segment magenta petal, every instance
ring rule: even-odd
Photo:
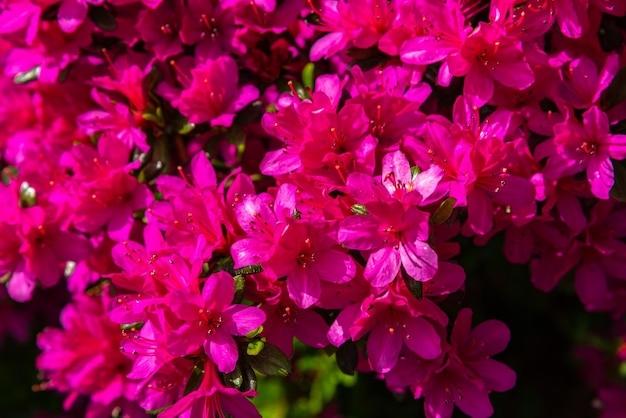
[[[213,334],[209,335],[204,344],[205,351],[221,372],[228,373],[234,370],[235,368],[238,357],[237,345],[233,337],[225,332],[218,330]]]
[[[294,327],[294,336],[309,347],[320,348],[326,347],[329,343],[328,334],[329,327],[321,316],[317,313],[313,311],[304,309],[306,310],[299,310],[298,313],[297,321]]]
[[[215,187],[217,184],[216,174],[212,165],[204,152],[198,152],[193,158],[191,162],[191,171],[195,182],[201,189]]]
[[[494,83],[493,79],[484,73],[482,69],[475,65],[470,70],[465,77],[463,94],[468,98],[468,100],[472,105],[481,106],[487,103],[492,98],[494,90]]]
[[[437,271],[438,259],[437,254],[428,244],[418,241],[413,242],[404,242],[399,248],[402,264],[409,275],[415,280],[424,282],[433,278]]]
[[[35,288],[35,279],[30,275],[26,274],[23,272],[14,272],[11,277],[9,281],[6,285],[9,296],[14,300],[18,302],[24,302],[29,301],[32,297],[33,292]]]
[[[500,392],[507,391],[513,388],[516,382],[516,373],[506,365],[493,359],[474,361],[471,365],[484,381],[488,388]]]
[[[206,337],[206,330],[198,326],[196,322],[192,323],[185,323],[178,329],[169,333],[167,337],[167,349],[169,353],[175,356],[180,357],[190,354],[196,351],[205,343]]]
[[[216,312],[222,312],[231,304],[234,294],[234,279],[227,273],[222,271],[209,276],[207,279],[202,290],[202,297],[205,303],[205,307],[209,310]]]
[[[587,170],[587,178],[591,186],[592,193],[597,197],[601,199],[609,199],[609,193],[614,183],[614,172],[612,163],[608,155],[600,156],[602,155],[597,155],[589,159]]]
[[[260,414],[257,410],[254,404],[246,397],[242,395],[228,396],[221,396],[220,399],[224,411],[228,413],[231,417],[252,418],[261,418]]]
[[[78,0],[63,0],[58,12],[58,19],[59,27],[66,33],[74,32],[77,28],[84,20],[87,14],[88,5],[84,1]]]
[[[394,250],[392,246],[386,246],[370,254],[364,273],[365,279],[369,281],[372,286],[379,288],[387,286],[394,280],[400,269],[401,259],[399,251]]]
[[[367,351],[369,363],[373,370],[381,373],[385,373],[391,370],[397,362],[402,346],[402,339],[399,333],[393,333],[389,332],[389,328],[380,323],[371,331],[367,344]]]
[[[173,314],[180,319],[191,322],[201,320],[202,316],[199,312],[204,306],[204,301],[199,294],[181,290],[182,291],[177,291],[171,294],[169,305]]]
[[[556,204],[561,220],[577,234],[583,231],[587,225],[587,219],[584,214],[580,200],[572,194],[565,192],[558,192],[557,197]]]
[[[363,250],[367,250],[375,248],[381,244],[382,240],[378,235],[379,222],[370,216],[361,215],[347,216],[341,223],[338,233],[338,241],[351,249]]]
[[[414,64],[423,65],[432,64],[443,60],[459,48],[451,45],[447,45],[433,36],[420,36],[408,40],[403,43],[400,49],[400,56],[402,61],[409,64]]]
[[[267,315],[260,308],[243,305],[230,305],[222,314],[225,323],[223,326],[223,330],[232,335],[242,336],[256,329],[264,323]]]
[[[490,72],[491,76],[497,81],[503,85],[520,90],[525,89],[532,85],[535,79],[534,74],[530,67],[527,63],[520,61],[515,62],[503,62],[496,66],[494,70]]]
[[[407,316],[403,321],[406,328],[402,329],[405,344],[409,349],[424,359],[435,359],[442,353],[441,344],[441,340],[434,328],[428,321],[421,317],[411,318]]]
[[[493,211],[492,204],[486,193],[480,190],[474,189],[468,196],[468,221],[472,230],[478,234],[484,234],[490,231],[493,227],[493,219],[492,215]]]
[[[287,278],[287,286],[290,298],[301,308],[306,309],[315,303],[319,298],[321,292],[319,278],[309,270],[298,267],[293,269]]]
[[[360,306],[357,304],[352,304],[343,309],[332,324],[328,332],[328,339],[334,346],[338,347],[341,345],[351,337],[350,329],[360,314]]]
[[[479,389],[470,381],[463,377],[459,376],[459,380],[456,381],[458,395],[455,400],[456,403],[460,410],[473,418],[487,418],[493,415],[494,411],[489,399],[488,393],[484,390]]]
[[[120,242],[128,240],[134,223],[134,218],[130,204],[117,207],[108,223],[107,231],[110,238],[116,242]]]
[[[504,351],[510,340],[510,330],[503,322],[496,320],[487,320],[477,325],[471,332],[471,338],[476,340],[477,344],[477,350],[480,350],[480,354],[485,354],[491,356]]]
[[[609,119],[607,114],[603,112],[596,106],[593,106],[583,114],[583,121],[584,129],[590,138],[596,138],[600,139],[605,138],[610,135],[609,126]]]
[[[599,264],[595,262],[585,262],[578,267],[575,274],[575,288],[578,295],[582,302],[586,305],[593,305],[606,299],[608,295],[608,291],[605,272]]]
[[[337,251],[329,250],[317,252],[313,267],[321,279],[335,283],[344,283],[349,281],[354,277],[356,269],[354,261],[350,255]]]

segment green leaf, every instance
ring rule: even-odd
[[[353,376],[356,370],[358,363],[358,352],[357,348],[355,344],[352,340],[346,340],[337,350],[335,354],[337,364],[340,370],[347,375]]]
[[[256,329],[249,332],[245,335],[247,339],[252,339],[256,337],[263,332],[263,326],[261,325]]]
[[[198,388],[202,382],[205,373],[204,368],[204,363],[200,361],[195,364],[184,390],[183,396],[185,396]]]
[[[410,292],[416,299],[421,300],[423,295],[423,286],[422,282],[416,280],[409,275],[406,271],[402,265],[401,268],[401,274],[406,285]]]
[[[612,160],[614,171],[614,184],[610,192],[611,197],[617,200],[621,201],[626,202],[626,160],[618,161]]]
[[[417,166],[413,166],[412,168],[411,166],[411,172],[412,180],[415,180],[417,176],[421,173],[421,169]]]
[[[304,67],[302,71],[302,77],[303,85],[308,88],[313,89],[314,87],[314,80],[315,66],[313,63],[309,62]]]
[[[252,274],[259,273],[263,272],[263,269],[260,264],[253,264],[236,269],[232,272],[236,275],[247,275]]]
[[[618,72],[611,83],[602,94],[600,100],[600,105],[603,110],[606,111],[619,104],[626,99],[626,67],[622,67]]]
[[[37,80],[40,74],[41,70],[41,66],[37,66],[28,71],[19,73],[14,76],[13,80],[15,84],[20,84],[20,85],[29,83]]]
[[[364,204],[354,204],[351,208],[352,213],[353,213],[357,215],[369,215],[369,214]]]
[[[252,368],[257,371],[266,375],[275,376],[287,376],[291,371],[291,364],[283,352],[275,346],[266,342],[263,350],[255,356],[248,356],[247,359]]]
[[[117,29],[117,25],[115,19],[115,17],[110,10],[103,6],[96,6],[90,5],[88,9],[88,16],[91,21],[100,29],[104,31],[113,31]]]
[[[13,178],[15,178],[18,174],[18,170],[16,167],[12,166],[8,166],[3,169],[1,173],[1,180],[4,185],[9,185],[11,182]]]
[[[233,303],[237,304],[242,302],[244,298],[245,282],[245,278],[241,275],[235,275],[233,277],[235,284],[235,290],[233,299]]]
[[[246,348],[246,351],[249,356],[256,356],[260,354],[263,350],[265,346],[265,342],[262,340],[256,340],[249,343],[248,344]]]
[[[28,208],[37,205],[37,199],[36,192],[34,188],[30,186],[28,182],[25,181],[21,183],[19,193],[19,206],[22,208]]]
[[[193,130],[196,126],[195,124],[188,121],[186,121],[182,126],[178,128],[177,133],[181,135],[186,135],[193,131]]]
[[[452,213],[454,209],[454,205],[456,204],[456,198],[446,198],[440,205],[433,215],[431,216],[430,221],[431,224],[436,225],[443,223],[448,220]]]
[[[126,331],[136,329],[141,329],[144,323],[145,322],[135,322],[137,323],[124,324],[120,325],[120,329]]]

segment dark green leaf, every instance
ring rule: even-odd
[[[115,17],[110,10],[103,6],[96,6],[90,5],[88,9],[88,16],[91,21],[100,29],[104,31],[114,31],[117,27]]]
[[[601,108],[606,111],[619,104],[626,99],[626,67],[622,67],[618,72],[611,83],[603,93],[602,93],[600,101]]]
[[[235,275],[247,275],[252,274],[259,273],[263,272],[263,269],[260,264],[254,264],[235,269],[233,271]]]
[[[612,159],[614,170],[614,184],[609,194],[615,199],[621,201],[626,202],[626,160],[618,161]]]
[[[204,362],[199,362],[195,364],[184,390],[183,397],[190,393],[196,390],[201,384],[205,374],[204,369]]]
[[[283,352],[275,346],[271,344],[265,343],[265,346],[261,352],[255,356],[248,356],[247,359],[251,366],[257,371],[266,375],[277,376],[287,376],[291,371],[291,364]]]
[[[355,373],[358,362],[358,352],[357,348],[355,344],[352,340],[346,340],[337,350],[335,354],[337,364],[339,368],[343,373],[351,376]]]
[[[405,267],[401,267],[401,274],[406,285],[410,292],[416,299],[421,300],[423,293],[423,287],[422,282],[416,280],[412,278],[404,268]]]
[[[451,215],[454,209],[454,206],[456,202],[456,198],[446,198],[440,205],[439,207],[431,217],[430,222],[431,224],[436,225],[444,223]]]

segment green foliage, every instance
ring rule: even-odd
[[[314,417],[319,415],[329,403],[335,400],[338,386],[351,387],[356,383],[357,377],[343,374],[337,366],[334,354],[329,356],[324,351],[311,349],[296,341],[294,356],[295,371],[286,378],[276,377],[259,376],[259,392],[264,395],[252,399],[263,417],[286,418]]]

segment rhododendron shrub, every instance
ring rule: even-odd
[[[486,304],[496,303],[516,286],[505,273],[505,262],[527,266],[525,282],[538,288],[523,304],[554,290],[575,296],[577,310],[602,314],[604,328],[569,331],[586,366],[580,369],[588,379],[601,417],[624,417],[626,280],[626,61],[623,54],[626,34],[626,5],[623,1],[419,0],[359,1],[168,0],[18,1],[0,1],[0,86],[0,167],[2,171],[0,224],[1,332],[23,342],[36,331],[38,388],[63,393],[63,409],[90,417],[235,417],[280,416],[280,408],[264,404],[264,393],[311,379],[327,389],[316,404],[293,406],[289,414],[339,416],[338,406],[358,408],[335,395],[351,374],[372,375],[393,394],[411,398],[427,418],[488,417],[498,413],[498,394],[525,385],[523,370],[498,358],[516,336],[503,318],[492,318]],[[59,323],[33,330],[27,310],[17,309],[60,285],[67,288]],[[494,264],[471,262],[482,246]],[[488,281],[491,271],[501,276],[498,286]],[[319,370],[308,377],[307,361]]]

